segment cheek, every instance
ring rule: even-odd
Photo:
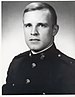
[[[28,35],[29,37],[28,33],[24,32],[25,41],[27,42],[29,39],[29,38]]]
[[[46,39],[51,37],[52,33],[53,32],[49,29],[46,29],[42,30],[42,32],[40,34],[41,37],[45,39],[46,37]]]
[[[25,31],[24,29],[24,34],[26,39],[29,37],[30,33],[30,31],[26,29]]]
[[[31,33],[31,29],[33,28],[24,28],[24,31],[25,35],[29,35]]]
[[[42,34],[39,36],[41,36],[41,40],[43,44],[48,44],[52,39],[52,31],[48,30],[44,30]]]

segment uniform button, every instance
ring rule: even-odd
[[[61,54],[58,54],[58,57],[61,57]]]
[[[30,83],[30,79],[26,79],[26,84],[29,84]]]
[[[43,60],[45,57],[45,55],[43,53],[40,58],[41,59]]]
[[[31,57],[31,53],[29,53],[30,58]]]
[[[74,63],[72,62],[71,60],[70,64]]]
[[[13,82],[12,86],[16,85],[14,84]]]
[[[43,92],[43,95],[45,95],[45,92]]]
[[[32,63],[32,68],[36,67],[36,64],[34,63]]]

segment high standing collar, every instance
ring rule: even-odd
[[[55,44],[53,42],[53,45],[45,50],[37,54],[33,54],[31,50],[30,51],[29,56],[32,57],[30,56],[34,57],[43,56],[43,57],[49,55],[47,56],[52,56],[56,55],[56,50],[57,52]]]
[[[38,52],[35,52],[31,50],[32,54],[38,54],[43,52],[47,50],[52,47],[53,44],[51,44],[51,45],[44,49]]]

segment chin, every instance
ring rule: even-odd
[[[42,50],[39,48],[30,48],[31,50],[37,52]]]
[[[36,52],[40,51],[40,49],[31,49],[31,50]]]
[[[37,45],[32,44],[34,45],[28,45],[28,47],[32,50],[36,52],[40,51],[45,47],[41,47],[43,46],[36,44]]]

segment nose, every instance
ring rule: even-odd
[[[32,35],[36,36],[39,35],[39,33],[37,29],[37,27],[33,27],[31,32],[31,36]]]

